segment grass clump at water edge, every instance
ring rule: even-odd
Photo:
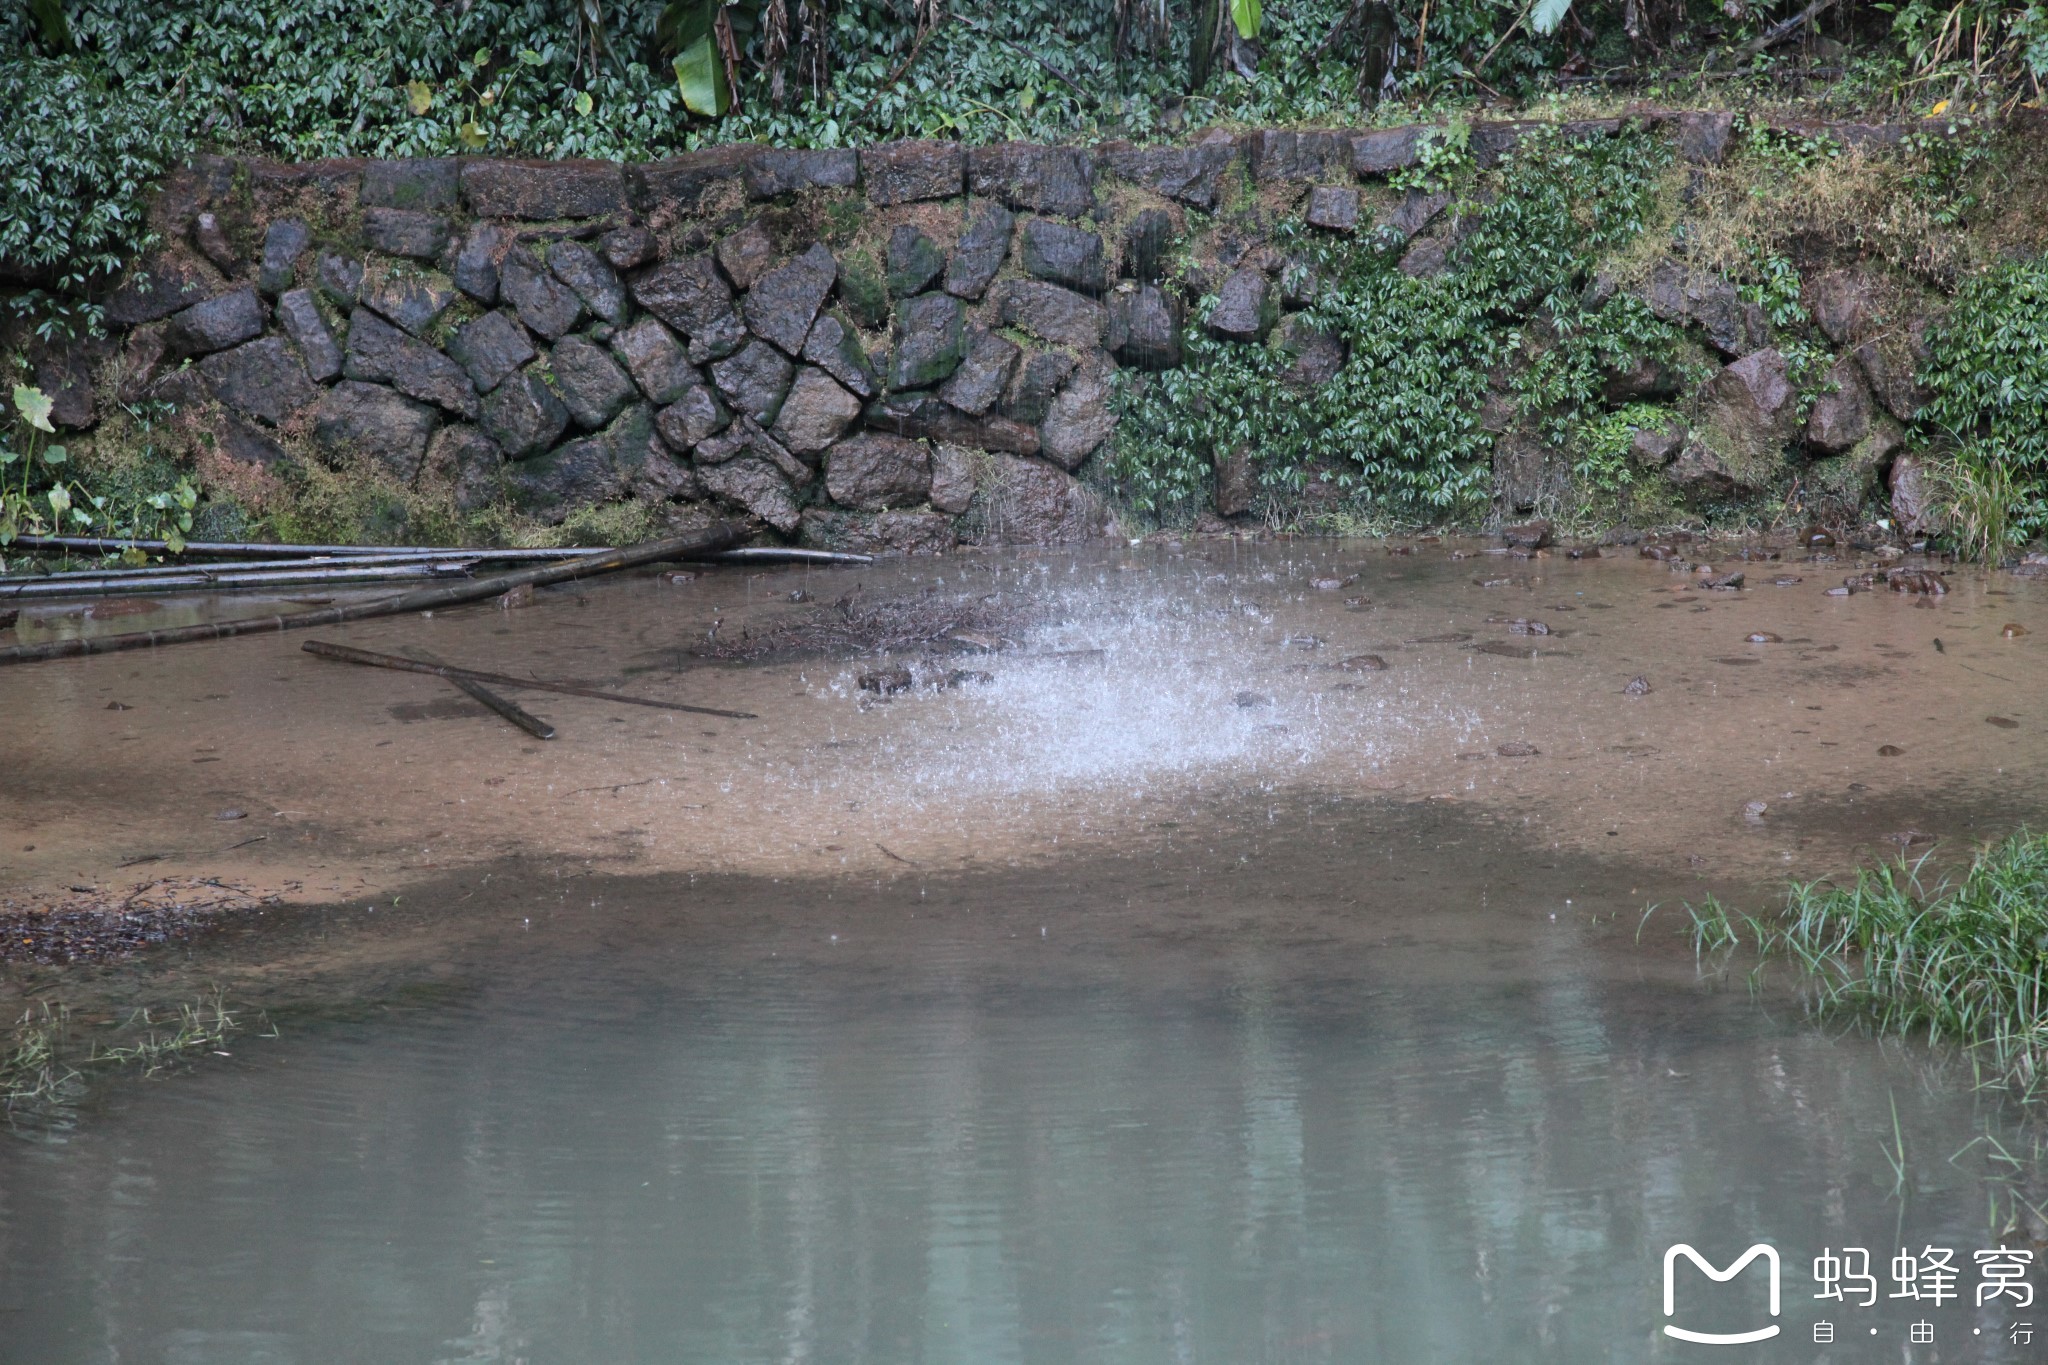
[[[81,1051],[70,1011],[66,1006],[42,1002],[28,1008],[15,1023],[10,1036],[0,1041],[0,1111],[12,1114],[20,1110],[62,1104],[77,1097],[92,1069],[131,1069],[145,1078],[155,1076],[177,1063],[203,1053],[221,1050],[225,1041],[245,1028],[241,1018],[226,1006],[222,992],[218,990],[175,1008],[145,1008],[134,1011],[109,1039],[93,1039]],[[275,1027],[266,1023],[260,1036],[277,1036]]]
[[[1775,917],[1735,916],[1713,898],[1688,909],[1696,951],[1731,949],[1748,936],[1762,961],[1788,960],[1803,973],[1816,1014],[1855,1018],[1880,1035],[1925,1035],[1930,1044],[1959,1047],[1971,1058],[1984,1084],[2008,1089],[2025,1100],[2041,1099],[2048,1076],[2048,996],[2042,979],[2048,968],[2048,836],[2021,831],[1979,852],[1960,878],[1943,877],[1930,886],[1921,879],[1927,859],[1883,863],[1859,872],[1853,885],[1794,884],[1783,912]]]

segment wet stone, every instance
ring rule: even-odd
[[[761,277],[744,298],[740,309],[748,328],[791,357],[800,354],[818,311],[836,280],[837,263],[825,247],[814,243],[805,253]]]
[[[1035,350],[1027,353],[1017,371],[1005,401],[1005,414],[1021,422],[1036,424],[1045,418],[1054,395],[1079,363],[1070,352],[1055,350]]]
[[[835,444],[825,455],[826,490],[834,502],[846,507],[868,510],[914,505],[925,500],[931,485],[931,464],[927,448],[920,442],[876,432],[865,432]]]
[[[343,354],[316,302],[312,290],[300,288],[288,290],[278,298],[275,310],[277,321],[286,334],[298,346],[308,377],[322,384],[337,378],[343,371]]]
[[[532,331],[551,341],[568,333],[582,316],[584,309],[580,296],[560,280],[526,246],[515,246],[506,254],[499,271],[499,291],[504,300],[515,308],[521,321]]]
[[[662,439],[674,450],[687,453],[726,427],[731,417],[714,391],[702,382],[693,382],[671,403],[661,409],[656,418],[657,429]]]
[[[613,354],[619,359],[643,394],[653,403],[664,406],[674,403],[699,382],[698,372],[688,362],[683,348],[672,333],[655,318],[643,318],[614,336],[610,343]]]
[[[1174,301],[1161,289],[1150,284],[1112,295],[1108,304],[1107,347],[1133,367],[1155,370],[1173,369],[1179,365],[1182,353],[1179,315]],[[1341,343],[1333,343],[1337,348],[1337,365],[1330,369],[1331,376],[1342,363]]]
[[[456,300],[456,290],[444,287],[434,279],[411,275],[388,275],[365,290],[361,298],[362,304],[416,337],[424,334]]]
[[[263,293],[275,297],[292,288],[296,281],[297,264],[311,246],[311,232],[306,223],[296,218],[285,218],[272,223],[266,231],[259,264],[258,287]]]
[[[474,512],[493,505],[501,497],[500,474],[504,461],[503,453],[494,441],[476,427],[464,424],[442,427],[430,441],[423,469],[452,487],[457,510],[464,512]]]
[[[321,390],[311,381],[293,347],[283,337],[262,337],[234,348],[207,356],[199,364],[200,373],[216,396],[229,407],[274,426],[318,398]]]
[[[1001,400],[1019,356],[1019,347],[996,333],[980,332],[974,335],[965,358],[940,390],[940,397],[953,407],[972,416],[983,416]]]
[[[554,346],[550,361],[555,387],[573,422],[589,431],[610,422],[634,395],[634,384],[603,347],[581,336],[567,336]]]
[[[847,392],[822,370],[804,365],[799,370],[774,424],[773,435],[788,449],[799,456],[814,455],[824,450],[840,437],[860,414],[861,401]]]
[[[981,298],[1006,259],[1014,229],[1015,215],[1001,204],[987,204],[979,210],[957,242],[951,259],[945,268],[944,289],[953,295],[972,300]]]
[[[1068,470],[1077,469],[1112,434],[1118,421],[1113,406],[1114,363],[1101,350],[1084,357],[1066,386],[1054,397],[1040,430],[1042,456]]]
[[[312,440],[330,462],[339,464],[351,456],[365,456],[379,461],[401,481],[410,484],[419,472],[430,437],[439,424],[433,409],[381,385],[345,380],[325,392],[312,413]]]
[[[945,255],[930,237],[913,225],[903,224],[895,228],[888,242],[885,260],[885,278],[890,297],[901,299],[921,293],[933,283],[945,268]]]
[[[756,339],[710,368],[713,381],[735,408],[764,426],[772,426],[788,393],[794,374],[793,364],[767,342]]]
[[[1123,243],[1123,270],[1125,274],[1141,282],[1156,282],[1161,279],[1172,248],[1174,233],[1171,216],[1162,209],[1145,209],[1135,216],[1125,231]]]
[[[360,202],[364,207],[412,211],[456,209],[460,203],[459,163],[453,158],[406,158],[373,160],[365,166],[360,192]]]
[[[476,390],[462,367],[438,351],[399,330],[365,308],[353,316],[343,365],[348,379],[392,384],[399,392],[471,419],[479,415]]]
[[[950,375],[966,355],[965,310],[961,300],[943,293],[930,293],[906,300],[898,306],[891,374],[892,387],[899,389],[919,389],[938,383]]]
[[[385,254],[432,262],[448,247],[452,234],[451,224],[444,215],[393,208],[367,208],[363,218],[363,239],[372,249]]]
[[[697,475],[707,493],[733,503],[786,534],[795,532],[801,524],[801,514],[787,480],[774,464],[762,458],[746,456],[708,467],[700,466]]]
[[[610,230],[598,238],[598,251],[616,271],[633,270],[650,263],[657,258],[657,245],[652,233],[642,226],[631,225]]]
[[[238,273],[239,265],[235,253],[217,216],[211,212],[202,212],[195,219],[192,229],[193,245],[224,274],[231,277]]]
[[[929,498],[931,505],[940,512],[957,515],[966,512],[971,505],[976,491],[975,454],[973,450],[957,444],[943,442],[936,445],[932,454],[932,474]]]
[[[254,289],[242,288],[191,306],[173,315],[166,332],[168,342],[176,353],[191,356],[201,356],[242,344],[261,335],[264,327],[264,310]]]
[[[615,271],[604,259],[580,241],[562,239],[548,248],[547,262],[555,277],[574,291],[591,313],[614,326],[623,325],[629,313],[626,291]]]
[[[532,360],[537,354],[526,331],[517,321],[500,312],[493,311],[484,314],[458,329],[449,342],[448,354],[464,368],[479,393],[488,393]]]
[[[746,345],[752,336],[736,313],[728,313],[712,320],[689,338],[685,354],[691,364],[700,366],[729,356]]]
[[[1043,219],[1033,219],[1026,222],[1022,233],[1021,262],[1026,273],[1036,278],[1089,294],[1100,294],[1107,286],[1107,276],[1102,238],[1095,233]]]
[[[510,459],[517,460],[538,454],[555,444],[569,423],[568,410],[539,376],[528,370],[502,382],[481,402],[481,425]]]
[[[827,312],[818,317],[805,344],[802,358],[831,375],[839,384],[863,399],[873,397],[878,390],[877,380],[867,354],[862,346],[857,331],[835,313]]]
[[[718,265],[736,289],[748,290],[776,264],[776,251],[773,240],[759,221],[752,221],[719,241],[714,252]]]
[[[623,493],[623,481],[615,464],[613,432],[585,436],[565,443],[544,455],[507,466],[504,477],[516,505],[546,524],[560,524],[576,506],[608,501]]]
[[[1270,291],[1270,284],[1262,271],[1246,266],[1234,271],[1224,282],[1218,294],[1218,301],[1208,320],[1207,326],[1212,333],[1227,340],[1252,341],[1261,339],[1277,318],[1277,308]]]
[[[456,286],[478,302],[488,307],[497,302],[500,284],[500,263],[506,248],[507,239],[500,227],[487,223],[479,223],[472,226],[465,235],[451,268],[451,277]]]
[[[1101,345],[1106,334],[1107,312],[1101,303],[1058,285],[1040,280],[1011,280],[1002,288],[998,316],[1005,325],[1015,325],[1053,345],[1089,348]]]
[[[1346,187],[1318,186],[1311,190],[1305,217],[1310,226],[1330,231],[1349,232],[1355,228],[1359,212],[1359,195],[1358,190]]]
[[[959,197],[965,190],[966,150],[956,142],[906,141],[862,149],[859,153],[859,167],[868,200],[872,204],[883,207],[901,203]]]
[[[1072,148],[1015,142],[968,149],[967,174],[969,189],[974,195],[1000,198],[1010,208],[1078,218],[1095,208],[1092,162],[1087,152]]]
[[[782,194],[811,189],[850,189],[857,184],[859,175],[858,154],[852,149],[802,149],[763,148],[752,150],[743,172],[743,180],[748,198],[757,200],[773,198]]]

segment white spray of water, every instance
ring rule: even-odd
[[[867,707],[858,722],[846,716],[848,734],[873,724],[872,741],[819,748],[785,777],[819,792],[883,787],[897,800],[924,808],[963,798],[1147,795],[1218,776],[1262,784],[1305,778],[1318,771],[1368,773],[1425,729],[1466,731],[1475,718],[1412,695],[1389,675],[1341,672],[1331,650],[1287,631],[1268,610],[1234,597],[1153,589],[1134,597],[1129,582],[1061,594],[1058,623],[1037,628],[1000,654],[943,657],[918,664],[921,684],[955,669],[985,671],[991,680],[917,689],[882,702],[859,690],[858,678],[872,663],[847,667],[812,695],[833,708]]]

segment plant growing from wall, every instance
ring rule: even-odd
[[[183,548],[182,537],[190,528],[199,493],[187,478],[179,475],[169,487],[135,492],[125,499],[111,491],[94,491],[72,475],[70,453],[64,445],[51,443],[53,401],[36,387],[16,385],[11,396],[16,419],[11,435],[0,446],[0,549],[26,534],[98,534],[113,537],[165,540],[174,554]]]
[[[1923,433],[1949,450],[1967,479],[1949,479],[1946,486],[1978,489],[2007,490],[2005,529],[1996,539],[2019,544],[2048,532],[2048,262],[2039,259],[2001,264],[1965,282],[1945,322],[1930,335],[1932,357],[1919,376],[1930,397],[1918,417]],[[1998,518],[1980,506],[1972,517],[1980,525],[1998,526]]]
[[[1347,359],[1332,379],[1313,386],[1292,378],[1286,349],[1190,336],[1180,372],[1127,383],[1111,474],[1126,499],[1139,510],[1163,510],[1199,497],[1215,454],[1246,450],[1262,486],[1299,489],[1312,479],[1330,482],[1363,505],[1409,518],[1441,521],[1471,510],[1487,486],[1492,436],[1481,426],[1490,370],[1521,344],[1521,321],[1540,309],[1558,337],[1524,372],[1523,405],[1550,421],[1562,442],[1598,407],[1602,375],[1669,352],[1677,334],[1632,297],[1618,295],[1592,308],[1580,296],[1599,255],[1640,232],[1656,177],[1668,160],[1668,148],[1642,133],[1577,144],[1557,134],[1538,134],[1503,165],[1491,186],[1498,193],[1453,257],[1457,267],[1436,279],[1410,279],[1372,239],[1337,241],[1285,238],[1322,281],[1298,325],[1341,342]],[[1194,315],[1204,319],[1214,300],[1203,300]]]

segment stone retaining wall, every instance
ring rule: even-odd
[[[282,164],[206,157],[170,177],[153,210],[164,244],[105,300],[111,339],[33,353],[33,367],[65,428],[92,429],[114,402],[168,401],[179,413],[172,427],[213,483],[251,488],[305,460],[447,494],[465,512],[502,504],[546,524],[591,505],[636,498],[671,525],[738,512],[789,539],[831,547],[925,551],[964,540],[1054,542],[1104,534],[1111,518],[1081,477],[1114,431],[1111,387],[1117,366],[1175,367],[1191,299],[1215,291],[1214,333],[1257,342],[1302,302],[1283,254],[1214,215],[1247,185],[1265,223],[1290,213],[1324,233],[1397,233],[1411,275],[1442,270],[1447,243],[1430,231],[1441,197],[1374,195],[1372,187],[1417,160],[1420,128],[1210,133],[1183,147],[894,144],[856,151],[727,146],[649,164],[453,159]],[[1681,274],[1653,281],[1652,306],[1701,328],[1729,359],[1730,411],[1770,440],[1783,366],[1741,303]],[[1667,126],[1686,160],[1712,163],[1728,152],[1730,115],[1644,110],[1641,121]],[[1676,431],[1661,458],[1734,482],[1727,460]],[[1535,125],[1511,121],[1472,128],[1475,159],[1491,165]],[[1865,440],[1873,418],[1868,405],[1828,416],[1830,450]],[[1858,145],[1898,143],[1903,125],[1807,125]],[[1327,377],[1344,358],[1310,336],[1300,344],[1304,383]],[[1194,232],[1206,233],[1198,267],[1167,282],[1165,261]],[[1567,124],[1572,137],[1612,136],[1621,118]],[[1506,485],[1527,457],[1508,433],[1500,455]],[[1218,511],[1246,510],[1224,468]]]

